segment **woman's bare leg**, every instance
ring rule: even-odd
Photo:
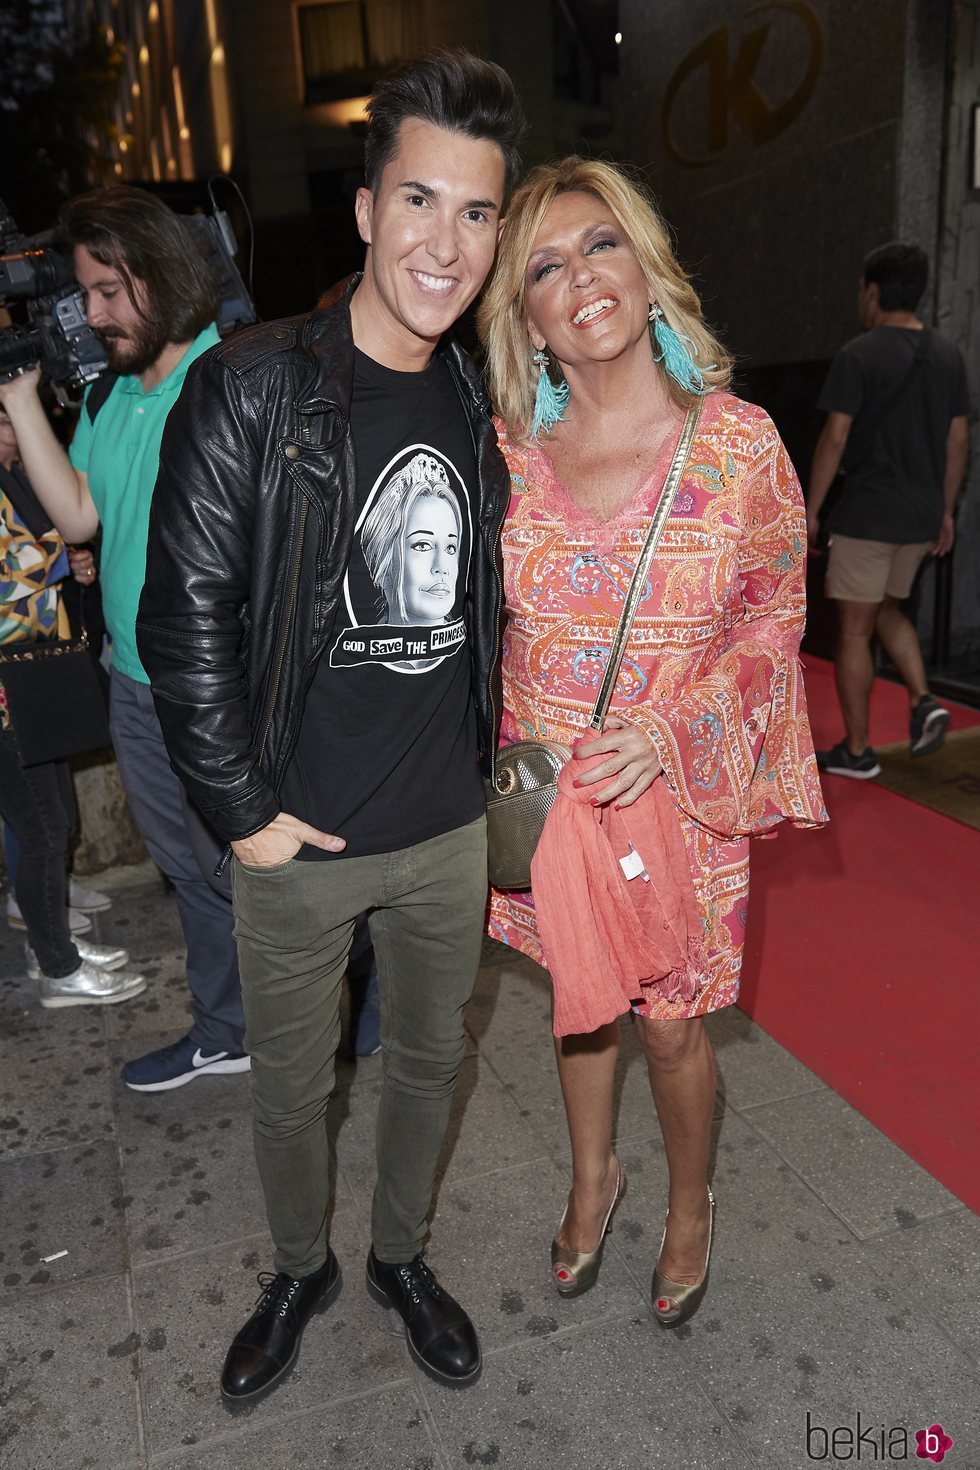
[[[571,1250],[587,1252],[596,1249],[601,1223],[615,1192],[618,1176],[612,1145],[613,1086],[619,1047],[619,1023],[618,1019],[590,1034],[555,1038],[556,1054],[571,1143],[573,1179],[565,1219],[559,1234],[559,1242]]]
[[[696,1283],[703,1274],[709,1227],[707,1176],[716,1085],[715,1056],[701,1017],[675,1021],[637,1020],[639,1034],[646,1054],[651,1087],[662,1131],[669,1170],[669,1212],[666,1237],[658,1266],[664,1276],[680,1284]]]

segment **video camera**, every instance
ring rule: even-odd
[[[47,243],[50,233],[30,239],[20,234],[12,217],[0,202],[0,303],[24,302],[28,326],[0,327],[0,381],[8,381],[40,360],[43,374],[50,379],[61,403],[72,404],[71,391],[79,393],[108,367],[104,348],[87,323],[81,293],[64,258]]]
[[[39,362],[59,401],[66,407],[77,407],[85,387],[106,371],[108,365],[104,347],[87,322],[82,296],[67,260],[51,245],[52,231],[31,237],[23,236],[0,199],[0,305],[23,304],[24,323],[0,328],[0,382],[7,382]],[[254,306],[233,258],[238,246],[226,214],[216,209],[213,215],[180,216],[191,237],[209,263],[218,281],[220,299],[217,323],[221,335],[257,320]]]

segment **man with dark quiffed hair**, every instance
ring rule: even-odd
[[[121,185],[75,197],[63,210],[55,242],[71,257],[89,324],[103,343],[110,371],[89,387],[67,456],[55,437],[38,396],[39,370],[35,368],[0,386],[0,398],[16,429],[24,466],[40,502],[67,543],[85,543],[102,532],[100,573],[105,621],[112,640],[110,727],[120,774],[137,825],[151,856],[173,884],[186,947],[192,1025],[188,1034],[124,1065],[125,1085],[139,1092],[164,1092],[201,1078],[239,1073],[250,1067],[242,1042],[244,1026],[229,884],[212,875],[222,846],[189,802],[171,767],[136,642],[136,614],[145,572],[148,522],[164,427],[192,363],[217,342],[218,286],[184,222],[153,195]]]
[[[383,1066],[367,1287],[372,1298],[401,1316],[412,1356],[434,1379],[454,1385],[472,1384],[482,1368],[479,1341],[467,1313],[438,1282],[422,1256],[436,1167],[464,1045],[463,1016],[479,963],[488,883],[482,772],[489,773],[500,709],[497,647],[502,582],[497,540],[509,490],[482,383],[448,331],[480,290],[492,263],[523,121],[510,79],[498,67],[456,50],[411,61],[381,80],[368,103],[366,185],[357,192],[356,220],[366,251],[364,270],[328,292],[310,315],[253,328],[195,364],[164,439],[138,636],[173,763],[195,802],[230,843],[258,1163],[275,1250],[275,1272],[228,1352],[220,1384],[228,1408],[250,1405],[279,1382],[295,1362],[305,1324],[340,1291],[340,1268],[327,1240],[328,1162],[324,1122],[339,1034],[338,997],[356,918],[367,912],[380,975]],[[368,537],[372,510],[412,491],[418,467],[445,495],[414,498],[411,513],[389,515],[405,610],[392,609],[372,578]]]

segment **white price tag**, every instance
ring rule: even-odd
[[[628,853],[623,857],[619,859],[620,865],[627,880],[631,880],[639,876],[645,881],[649,882],[649,877],[645,870],[642,858],[631,845]]]

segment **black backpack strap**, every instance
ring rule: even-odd
[[[912,360],[906,372],[893,390],[886,397],[861,428],[873,435],[902,398],[916,377],[924,361],[930,335],[929,329],[924,327],[918,333],[919,339],[914,350]]]
[[[93,426],[98,413],[109,397],[120,375],[107,370],[92,385],[88,393],[85,403],[85,410]]]
[[[918,338],[910,364],[898,383],[866,419],[857,419],[856,424],[863,448],[861,453],[847,464],[847,474],[853,474],[869,456],[873,447],[875,436],[882,424],[907,393],[924,362],[931,334],[928,328],[923,327],[918,333]]]

